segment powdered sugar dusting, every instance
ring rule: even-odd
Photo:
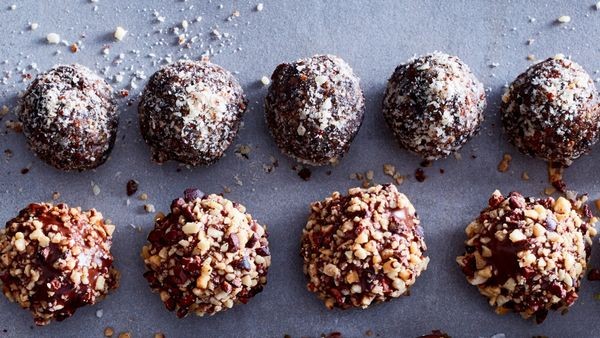
[[[201,164],[209,164],[220,158],[231,143],[238,130],[241,117],[246,108],[246,103],[242,89],[231,73],[213,63],[184,60],[164,67],[152,76],[143,94],[139,108],[140,124],[145,140],[152,148],[155,160],[160,163],[170,159],[194,165]]]
[[[409,60],[407,64],[398,66],[388,83],[383,104],[384,116],[402,146],[430,160],[446,157],[461,148],[478,130],[483,118],[483,111],[486,105],[484,89],[482,84],[459,58],[438,52]]]

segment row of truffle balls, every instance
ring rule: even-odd
[[[144,139],[151,148],[155,162],[174,160],[190,165],[210,164],[222,157],[236,135],[247,104],[242,88],[231,73],[211,62],[186,60],[165,66],[151,77],[143,92],[138,108],[140,128]],[[322,165],[337,162],[348,150],[363,121],[365,104],[358,78],[346,62],[333,55],[319,55],[279,65],[274,72],[265,102],[266,122],[276,143],[283,152],[300,162],[312,165]],[[398,66],[389,80],[383,101],[383,115],[401,146],[428,160],[443,158],[458,150],[479,131],[483,119],[486,100],[483,85],[459,58],[438,52],[434,52]],[[30,147],[40,158],[59,169],[70,170],[84,170],[97,167],[107,159],[116,137],[118,116],[112,87],[82,65],[56,67],[36,77],[20,100],[18,114]],[[512,143],[524,153],[565,166],[589,150],[597,140],[600,123],[600,104],[594,83],[581,66],[559,55],[533,65],[510,85],[502,98],[501,112],[504,129]]]
[[[481,214],[466,227],[465,253],[456,258],[469,283],[476,286],[498,313],[517,312],[526,318],[535,317],[538,322],[543,321],[549,310],[565,310],[575,302],[582,277],[585,272],[595,231],[593,218],[583,199],[526,198],[515,191],[506,197],[496,190]],[[311,204],[309,217],[302,234],[300,251],[308,281],[307,288],[323,300],[327,308],[361,308],[409,294],[409,290],[429,264],[423,230],[415,209],[407,197],[391,185],[379,185],[366,189],[353,187],[346,196],[336,192],[325,199]],[[271,257],[266,228],[255,220],[242,205],[215,194],[207,195],[196,189],[187,189],[182,197],[174,200],[167,215],[159,214],[141,254],[146,267],[145,278],[169,311],[174,311],[179,319],[189,314],[211,315],[248,301],[265,288]],[[110,251],[115,226],[106,222],[97,210],[84,211],[61,204],[38,203],[27,206],[0,231],[0,279],[4,293],[8,299],[31,311],[38,326],[69,318],[77,308],[97,302],[118,286],[119,275],[113,266],[113,257]]]

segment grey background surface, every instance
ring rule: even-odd
[[[112,249],[122,276],[121,287],[97,306],[81,309],[70,320],[35,329],[29,313],[0,298],[0,336],[21,337],[27,336],[62,337],[101,336],[104,328],[112,325],[116,332],[129,331],[137,338],[161,331],[169,337],[249,337],[316,336],[336,330],[349,337],[363,337],[368,329],[382,337],[414,337],[440,328],[455,337],[489,337],[500,332],[511,338],[544,335],[552,337],[600,337],[600,302],[594,300],[600,284],[584,280],[579,299],[566,315],[551,314],[541,326],[514,315],[497,316],[475,288],[467,284],[454,259],[463,250],[464,228],[483,208],[493,190],[518,190],[529,195],[542,195],[547,183],[545,163],[521,155],[502,137],[497,111],[503,86],[530,65],[526,55],[534,54],[539,60],[561,52],[583,65],[594,78],[600,77],[599,41],[600,15],[592,1],[263,1],[265,10],[256,12],[257,1],[181,1],[55,0],[0,1],[0,104],[14,109],[17,94],[27,86],[21,74],[36,74],[56,64],[78,62],[98,71],[118,89],[128,88],[131,96],[119,100],[122,114],[118,140],[109,162],[91,173],[61,173],[36,159],[26,147],[24,136],[7,130],[3,123],[15,118],[12,112],[1,120],[0,150],[12,149],[12,159],[0,152],[0,222],[6,222],[29,202],[50,200],[53,192],[58,190],[62,202],[99,210],[118,225]],[[421,217],[432,262],[413,288],[412,295],[364,310],[329,311],[306,289],[299,256],[299,239],[311,202],[361,183],[348,177],[353,173],[374,170],[376,183],[388,182],[381,169],[384,163],[394,164],[400,173],[411,176],[399,188],[412,200]],[[157,295],[151,293],[142,275],[144,269],[139,254],[154,217],[143,210],[143,203],[134,197],[126,204],[125,183],[135,178],[157,210],[167,211],[170,201],[191,185],[209,192],[222,192],[225,185],[232,190],[225,196],[243,203],[260,222],[268,225],[273,260],[267,288],[249,303],[209,318],[190,317],[180,320],[165,310]],[[237,73],[251,103],[244,119],[245,125],[226,157],[213,166],[188,169],[171,162],[162,166],[151,163],[149,151],[141,139],[137,126],[137,95],[148,77],[168,59],[195,58],[211,50],[211,60]],[[265,128],[262,104],[267,89],[258,82],[263,75],[269,76],[277,64],[317,53],[334,53],[344,58],[361,78],[367,102],[366,119],[352,147],[339,166],[313,169],[311,181],[305,182],[291,168],[295,163],[279,153]],[[379,109],[384,87],[395,66],[414,55],[439,50],[461,56],[488,89],[488,105],[483,131],[462,149],[462,161],[452,157],[425,169],[427,180],[418,184],[413,175],[421,160],[399,148],[385,124]],[[590,155],[577,160],[564,176],[570,189],[589,193],[592,199],[600,197],[599,152],[597,148]],[[188,49],[179,47],[173,29],[185,19],[189,21],[188,38],[200,35]],[[54,31],[70,43],[80,41],[80,51],[71,54],[67,45],[47,45],[45,35]],[[504,152],[514,155],[510,171],[502,174],[495,169]],[[248,160],[234,155],[234,147],[242,143],[253,147]],[[130,31],[122,42],[115,42],[111,35],[118,24]],[[265,173],[262,167],[273,155],[280,163],[273,173]],[[572,21],[564,26],[554,23],[560,15],[571,15]],[[598,248],[594,248],[591,265],[600,266]],[[211,37],[213,28],[223,33],[220,41]],[[113,77],[121,72],[125,80],[113,84]],[[530,181],[521,180],[522,171],[529,172]],[[32,21],[40,24],[37,30],[28,29]],[[96,196],[92,191],[93,183],[102,190]],[[130,81],[137,70],[138,76],[131,89]],[[226,20],[237,9],[241,16]],[[27,175],[20,174],[23,167],[31,168]],[[155,10],[165,21],[156,20]],[[109,45],[108,56],[101,51]],[[103,317],[95,315],[102,308]]]

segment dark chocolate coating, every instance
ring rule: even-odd
[[[218,65],[202,61],[183,60],[164,67],[153,74],[145,88],[138,108],[140,127],[144,139],[151,148],[154,162],[162,163],[168,160],[173,160],[192,165],[209,165],[220,159],[233,141],[238,131],[243,114],[247,106],[247,101],[239,84],[232,74]]]
[[[292,63],[280,64],[271,76],[272,82],[265,101],[265,113],[267,125],[278,147],[285,153],[301,163],[312,165],[323,165],[337,162],[347,152],[362,123],[364,114],[364,99],[358,78],[347,63],[338,57],[331,55],[317,55],[310,58],[301,59]]]
[[[590,221],[591,213],[581,200],[571,201],[561,197],[556,200],[550,197],[544,199],[526,198],[515,191],[505,197],[496,190],[490,199],[488,207],[482,211],[479,217],[466,227],[465,255],[457,257],[457,262],[466,276],[470,284],[477,286],[481,294],[487,297],[498,314],[512,311],[520,313],[524,318],[534,317],[538,322],[543,322],[549,310],[564,310],[573,304],[577,298],[581,279],[585,272],[592,242],[592,237],[596,235],[596,231]]]
[[[438,52],[434,52],[411,60],[407,63],[397,67],[388,82],[383,101],[383,110],[384,118],[402,147],[417,154],[427,160],[434,160],[446,157],[457,151],[478,132],[484,117],[483,112],[486,105],[485,92],[483,86],[466,65],[457,57]]]
[[[600,101],[593,81],[580,65],[559,55],[536,64],[517,77],[507,90],[502,99],[501,114],[504,130],[513,145],[525,154],[568,167],[573,160],[587,153],[598,140],[600,123]]]
[[[85,212],[78,208],[70,208],[64,204],[53,205],[44,203],[32,204],[20,211],[19,215],[7,222],[6,228],[0,231],[0,251],[2,255],[0,262],[0,277],[4,293],[8,299],[31,311],[37,325],[46,325],[53,320],[61,321],[72,316],[79,307],[95,304],[118,286],[118,273],[113,267],[113,257],[110,251],[115,226],[105,223],[100,213],[93,209]]]
[[[56,66],[47,72],[36,77],[20,100],[17,116],[23,125],[23,131],[30,147],[40,159],[61,170],[74,170],[81,171],[98,167],[106,161],[115,142],[118,124],[118,114],[112,88],[101,78],[84,66],[75,64]]]

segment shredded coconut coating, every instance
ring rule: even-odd
[[[559,55],[536,64],[532,66],[511,84],[502,98],[501,114],[504,129],[510,140],[520,151],[528,155],[565,166],[569,166],[573,160],[588,152],[592,146],[598,141],[600,121],[600,104],[595,86],[591,78],[580,65]]]
[[[310,58],[301,59],[293,63],[280,64],[271,76],[272,82],[269,88],[265,103],[266,120],[268,127],[278,146],[284,153],[301,163],[318,166],[337,162],[348,150],[363,121],[364,113],[364,97],[359,84],[359,79],[347,63],[337,56],[329,55],[317,55]]]
[[[219,66],[209,62],[182,60],[164,67],[154,74],[145,88],[138,108],[141,132],[146,142],[151,148],[154,162],[162,163],[171,159],[190,165],[206,165],[214,163],[221,158],[237,134],[247,103],[242,88],[231,73]]]
[[[157,220],[154,229],[148,236],[149,244],[143,247],[142,254],[147,271],[144,275],[153,290],[158,293],[169,311],[176,311],[176,315],[181,318],[191,313],[201,316],[214,314],[228,309],[239,303],[247,303],[252,297],[261,292],[267,281],[267,272],[271,262],[266,230],[246,212],[245,207],[217,195],[210,195],[191,199],[181,198],[174,200],[171,206],[171,213]]]
[[[325,302],[326,307],[330,309],[336,307],[344,309],[355,307],[366,308],[372,304],[385,301],[407,294],[411,285],[415,283],[416,279],[427,267],[430,258],[425,256],[426,248],[420,223],[414,208],[406,196],[398,192],[394,185],[379,185],[368,189],[352,188],[345,197],[336,191],[325,200],[311,204],[311,213],[303,233],[301,244],[301,255],[304,261],[304,272],[309,279],[307,287]]]
[[[526,198],[515,191],[505,198],[499,191],[495,191],[489,201],[489,206],[481,212],[480,216],[466,227],[466,254],[458,257],[457,261],[470,284],[477,286],[481,294],[488,298],[490,304],[501,314],[511,311],[518,312],[525,318],[535,317],[539,324],[544,320],[549,310],[564,310],[573,304],[577,298],[581,279],[586,269],[593,238],[596,234],[590,209],[584,203],[585,199],[570,201],[562,196],[556,200],[550,197],[545,199]]]
[[[30,205],[21,211],[18,216],[7,222],[6,227],[0,231],[0,279],[5,296],[12,302],[18,303],[22,308],[30,310],[37,326],[49,324],[52,320],[61,321],[72,316],[79,307],[95,304],[118,286],[118,273],[113,267],[113,257],[111,253],[112,236],[115,226],[104,221],[101,213],[93,209],[84,212],[79,208],[70,208],[64,204],[55,205],[44,203]]]
[[[17,115],[23,126],[23,131],[30,147],[40,159],[61,170],[76,170],[81,171],[95,168],[104,163],[108,157],[115,141],[118,123],[118,113],[112,87],[103,79],[84,66],[74,64],[72,65],[59,65],[36,77],[20,100]]]
[[[478,132],[484,119],[483,112],[486,106],[485,92],[482,84],[465,64],[457,57],[438,52],[434,52],[411,60],[407,63],[397,67],[388,82],[383,101],[383,111],[384,117],[401,146],[428,160],[444,158],[457,151]]]

